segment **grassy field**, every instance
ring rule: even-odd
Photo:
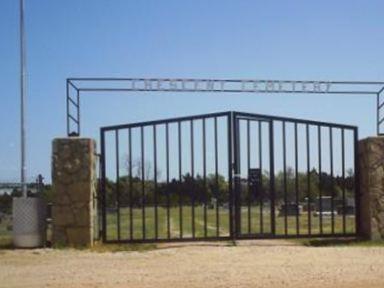
[[[11,245],[11,231],[8,230],[8,226],[10,225],[10,219],[3,219],[0,223],[0,248],[3,247],[7,248],[8,247]]]
[[[158,238],[165,239],[170,235],[170,238],[188,238],[192,237],[192,206],[182,206],[182,232],[180,225],[180,212],[179,207],[171,207],[169,210],[169,232],[168,231],[168,224],[167,209],[162,207],[158,207]],[[195,237],[202,237],[229,236],[229,210],[224,208],[219,209],[219,217],[217,218],[215,209],[207,209],[207,230],[205,236],[204,213],[204,208],[201,206],[195,206],[194,213]],[[132,209],[132,239],[155,239],[155,207],[146,207],[145,212],[145,237],[143,237],[143,218],[142,209],[138,208]],[[248,211],[247,207],[241,207],[241,234],[261,234],[261,218],[258,206],[252,206],[250,214],[250,224],[248,221]],[[125,240],[130,239],[130,219],[129,208],[120,208],[120,239]],[[117,212],[109,212],[107,215],[107,240],[118,240]],[[303,212],[299,218],[299,234],[305,235],[308,234],[308,214]],[[270,212],[264,209],[262,231],[265,234],[271,233],[271,217]],[[287,235],[297,235],[295,216],[287,216]],[[278,216],[276,211],[276,235],[285,235],[285,218]],[[323,234],[331,234],[332,230],[332,218],[329,216],[323,216],[322,230]],[[320,234],[320,218],[312,215],[311,220],[311,230],[312,234]],[[343,233],[343,220],[342,216],[338,215],[334,217],[334,233]],[[355,233],[355,220],[354,216],[346,216],[346,233]],[[217,229],[217,220],[219,225],[219,229]]]
[[[224,208],[219,208],[219,216],[217,220],[215,209],[207,209],[207,218],[206,233],[205,235],[204,214],[204,208],[196,205],[194,222],[195,228],[195,237],[199,238],[204,237],[229,236],[229,210]],[[171,207],[169,210],[169,230],[170,238],[192,238],[192,210],[191,206],[182,206],[182,234],[180,224],[180,212],[179,207]],[[258,206],[252,206],[250,216],[252,222],[248,223],[248,212],[247,207],[242,207],[241,212],[241,230],[242,234],[257,234],[261,233],[261,218]],[[133,235],[132,239],[143,239],[143,226],[142,209],[134,208],[132,211],[132,229]],[[154,207],[147,207],[145,210],[145,239],[155,239],[155,211]],[[130,217],[128,208],[120,208],[120,240],[130,240]],[[167,209],[162,207],[158,207],[158,239],[168,239],[168,226]],[[117,217],[117,213],[109,212],[107,215],[107,240],[118,240]],[[10,224],[10,220],[3,220],[0,224],[0,247],[9,247],[11,240],[11,232],[6,228]],[[299,218],[299,234],[308,234],[308,213],[303,213]],[[271,216],[268,210],[264,209],[263,216],[263,233],[267,234],[272,232],[270,222]],[[285,231],[285,221],[284,217],[278,217],[276,211],[276,235],[284,235]],[[296,235],[296,217],[292,216],[288,216],[288,235]],[[352,216],[346,216],[346,233],[355,233],[355,218]],[[312,234],[320,234],[319,217],[311,216],[311,228]],[[331,217],[323,217],[323,234],[330,234],[332,225]],[[343,233],[343,227],[342,216],[335,217],[334,233]],[[219,229],[217,229],[217,221],[219,225]]]

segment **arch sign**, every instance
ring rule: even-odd
[[[67,136],[80,135],[80,95],[84,93],[97,92],[195,92],[226,93],[277,93],[332,94],[357,95],[375,95],[376,99],[377,135],[384,135],[384,100],[381,95],[384,90],[384,82],[366,81],[314,81],[280,80],[240,79],[217,79],[171,78],[67,78],[67,85],[66,101],[67,111]]]

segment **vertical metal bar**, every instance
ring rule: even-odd
[[[283,159],[283,172],[284,200],[285,209],[284,210],[284,232],[286,236],[288,233],[288,220],[287,209],[288,201],[287,180],[286,153],[286,123],[284,120],[282,123],[282,131]]]
[[[229,199],[229,227],[230,235],[231,239],[235,239],[235,234],[233,230],[233,176],[232,178],[233,172],[233,157],[232,153],[233,149],[232,144],[233,146],[233,136],[232,132],[233,118],[233,114],[234,113],[230,112],[227,117],[227,129],[228,137],[227,135],[228,147],[228,177]]]
[[[182,186],[182,141],[182,137],[181,122],[178,122],[178,149],[179,155],[178,153],[179,167],[179,178],[180,186]],[[183,196],[182,194],[183,192],[181,188],[179,191],[179,228],[180,238],[183,238],[183,202],[182,198]]]
[[[310,237],[312,230],[311,224],[312,226],[311,219],[311,215],[312,211],[311,206],[311,180],[310,161],[310,135],[309,126],[310,125],[306,124],[306,144],[307,164],[307,206],[308,226],[308,234]]]
[[[97,212],[96,210],[97,221],[98,235],[96,239],[97,240],[102,240],[102,192],[102,157],[100,153],[98,160],[99,158],[98,174],[97,193],[96,197],[97,201]]]
[[[356,229],[355,231],[357,235],[361,235],[360,218],[361,205],[360,198],[361,197],[360,190],[360,170],[359,165],[358,138],[358,128],[355,128],[353,132],[354,132],[354,167],[355,165],[354,174],[354,183],[355,203],[356,203],[355,208],[355,225]]]
[[[204,237],[207,237],[207,203],[208,193],[207,189],[206,168],[206,121],[204,117],[202,120],[202,130],[203,136],[202,134],[203,158],[203,173],[204,193]]]
[[[275,175],[274,154],[274,125],[273,120],[270,120],[269,125],[269,146],[270,174],[270,191],[271,213],[271,233],[272,235],[276,235],[276,230],[275,211],[275,200],[276,196],[275,189]]]
[[[346,196],[345,177],[345,134],[344,129],[341,129],[341,138],[342,164],[342,190],[343,210],[343,232],[345,235],[346,231]]]
[[[69,106],[69,81],[67,78],[66,85],[66,108],[67,116],[66,114],[67,126],[67,136],[70,136],[70,120],[69,113],[70,115]]]
[[[241,174],[240,155],[240,143],[239,120],[235,113],[233,117],[234,149],[234,174],[235,180],[234,203],[234,233],[233,238],[235,239],[240,236],[241,232],[241,214],[240,216],[241,211],[240,202],[239,200],[241,196],[241,177],[240,172]]]
[[[77,88],[76,92],[77,90],[77,108],[76,106],[77,114],[77,119],[78,123],[77,124],[78,128],[77,131],[77,135],[80,136],[80,127],[81,123],[80,118],[80,92]]]
[[[193,187],[194,185],[194,129],[193,120],[191,120],[190,123],[190,133],[191,153],[191,175],[193,183]],[[192,213],[191,217],[192,225],[192,237],[194,240],[195,236],[195,193],[194,189],[192,189],[191,194],[191,201],[192,207],[191,211]]]
[[[102,238],[103,242],[107,242],[107,231],[106,210],[106,179],[105,162],[106,158],[105,153],[105,132],[102,130],[100,130],[100,134],[101,142],[100,140],[101,152],[101,188],[102,204],[101,202],[102,210]]]
[[[157,138],[156,125],[153,125],[153,146],[154,156],[153,154],[154,160],[154,202],[155,224],[155,238],[157,241],[158,237],[158,194],[157,190],[158,186],[157,179]]]
[[[169,126],[167,122],[166,124],[166,176],[167,192],[166,196],[167,206],[167,234],[169,240],[171,236],[170,225],[170,204],[169,185]]]
[[[146,239],[146,214],[145,207],[146,203],[145,198],[146,197],[145,192],[145,169],[144,142],[144,128],[145,127],[141,126],[141,174],[142,198],[142,231],[143,239]]]
[[[329,131],[330,139],[329,137],[330,145],[330,166],[331,186],[331,212],[332,210],[331,219],[331,233],[334,234],[335,232],[335,227],[334,202],[335,195],[334,180],[333,158],[333,132],[332,127],[329,127]]]
[[[117,208],[116,212],[117,214],[117,237],[119,241],[121,239],[121,235],[120,214],[120,190],[119,162],[119,130],[115,130],[115,147],[116,175],[116,200]]]
[[[248,214],[248,234],[251,234],[251,199],[252,195],[251,190],[249,178],[250,162],[250,120],[248,119],[246,120],[247,126],[247,171],[248,175],[247,179],[248,199],[247,198],[248,206]]]
[[[380,93],[377,93],[376,98],[376,120],[377,126],[376,124],[377,135],[380,135]]]
[[[296,210],[296,234],[299,235],[300,233],[300,222],[299,218],[300,214],[299,207],[299,184],[298,161],[298,127],[297,122],[295,122],[294,127],[295,147],[295,190]]]
[[[219,210],[219,194],[218,175],[218,141],[217,122],[217,117],[215,117],[214,120],[214,131],[215,151],[215,176],[216,204],[216,231],[217,237],[219,237],[220,229]]]
[[[321,127],[319,124],[318,129],[318,167],[319,187],[319,208],[320,212],[319,216],[319,220],[320,234],[323,234],[323,220],[322,213],[323,215],[322,198],[322,160],[321,137]]]
[[[133,222],[133,192],[132,165],[132,134],[131,129],[130,127],[128,131],[129,137],[129,141],[128,145],[129,153],[128,159],[129,165],[129,215],[130,231],[129,231],[131,241],[133,238],[133,229],[134,231]]]
[[[264,192],[263,185],[263,170],[262,157],[263,153],[262,144],[262,122],[260,119],[258,122],[258,137],[259,143],[258,141],[259,147],[259,168],[261,172],[260,185],[260,190],[258,191],[259,195],[259,201],[260,209],[259,213],[260,225],[260,233],[262,234],[264,233],[263,224],[263,196]]]

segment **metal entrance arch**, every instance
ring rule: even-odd
[[[183,93],[187,92],[212,93],[230,93],[277,94],[328,94],[347,95],[351,97],[355,95],[376,96],[376,108],[375,112],[376,118],[376,127],[377,135],[384,135],[384,101],[383,97],[384,87],[384,82],[380,81],[343,81],[283,80],[239,79],[204,79],[182,78],[68,78],[66,86],[66,106],[67,136],[80,136],[81,125],[80,108],[80,99],[84,94],[97,93],[111,93],[152,92]]]
[[[357,158],[357,128],[352,126],[306,120],[236,112],[217,113],[106,127],[101,128],[101,181],[102,203],[102,237],[105,242],[142,242],[282,238],[355,236],[358,232],[358,208],[359,204]]]

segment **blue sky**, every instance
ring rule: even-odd
[[[26,14],[28,49],[28,169],[30,180],[40,172],[49,180],[50,174],[51,139],[65,135],[65,78],[78,76],[149,77],[253,78],[313,80],[383,80],[384,21],[382,15],[384,2],[376,0],[366,1],[214,1],[181,1],[71,0],[61,1],[26,0]],[[368,96],[316,95],[232,94],[130,94],[125,95],[90,95],[82,99],[83,135],[98,138],[98,127],[113,124],[227,110],[231,110],[305,118],[359,125],[361,138],[375,133],[375,98]],[[0,5],[0,93],[2,109],[0,115],[0,181],[16,181],[19,176],[19,117],[18,0],[1,0]]]

